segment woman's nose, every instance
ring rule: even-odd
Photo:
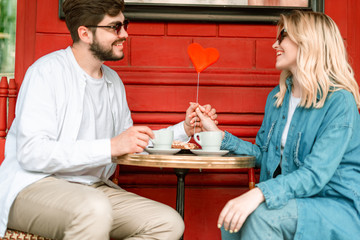
[[[273,50],[274,49],[278,48],[279,45],[277,39],[272,46]]]

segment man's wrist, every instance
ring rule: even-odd
[[[191,129],[192,131],[192,127],[186,124],[186,121],[184,121],[184,126],[183,124],[185,132],[189,138],[190,137],[192,136]]]

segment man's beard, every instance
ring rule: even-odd
[[[113,54],[113,50],[112,48],[108,49],[108,50],[103,47],[94,39],[93,43],[90,46],[90,51],[92,52],[93,56],[97,58],[102,61],[116,61],[120,60],[124,58],[124,54],[121,55],[123,56],[117,56]]]

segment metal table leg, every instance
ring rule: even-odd
[[[189,170],[190,169],[174,169],[175,173],[177,177],[177,186],[176,205],[176,209],[179,213],[184,220],[184,206],[185,188],[185,177]],[[181,240],[184,238],[182,237],[179,239]]]
[[[175,173],[177,177],[177,188],[176,205],[176,209],[179,213],[184,220],[184,204],[185,186],[185,177],[189,170],[190,169],[174,169]]]

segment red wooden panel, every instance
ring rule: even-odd
[[[35,47],[36,51],[35,52],[35,59],[37,59],[47,54],[60,49],[64,49],[70,45],[72,45],[72,42],[70,34],[46,34],[38,33],[36,36],[36,40]]]
[[[128,103],[132,111],[175,112],[184,112],[188,107],[190,101],[196,101],[196,87],[191,86],[191,87],[180,86],[176,87],[168,86],[139,86],[127,85],[126,87]],[[258,88],[250,87],[246,88],[222,87],[211,87],[201,86],[199,90],[199,104],[210,104],[221,112],[236,113],[263,113],[267,96],[272,88]]]
[[[241,172],[237,172],[231,173],[225,172],[213,174],[214,173],[205,173],[201,172],[193,173],[189,173],[186,178],[186,186],[241,186],[245,187],[248,186],[248,178],[247,169],[245,169]],[[149,186],[154,186],[158,185],[163,186],[175,186],[177,182],[175,174],[171,172],[165,174],[160,172],[155,174],[151,173],[141,172],[139,175],[140,170],[137,170],[137,174],[125,172],[121,172],[118,178],[120,186],[132,186],[136,185]]]
[[[348,8],[349,8],[347,17],[348,25],[348,36],[347,40],[348,44],[349,59],[355,73],[355,77],[359,85],[360,85],[360,45],[358,44],[360,41],[360,13],[359,15],[358,10],[360,7],[360,2],[357,0],[351,0],[349,1],[348,2]]]
[[[223,38],[219,39],[215,38],[195,38],[194,41],[200,44],[205,48],[209,47],[213,47],[217,48],[220,54],[219,60],[211,66],[208,69],[215,68],[222,68],[251,69],[254,67],[255,57],[255,45],[253,40],[239,39],[230,39]],[[207,69],[205,71],[209,71]]]
[[[130,20],[130,26],[129,24],[128,32],[129,36],[133,36],[137,35],[144,36],[161,36],[165,35],[165,25],[164,23],[160,23],[140,22],[131,22]],[[125,12],[125,17],[126,15],[126,10]]]
[[[232,126],[225,126],[219,125],[219,128],[227,131],[238,137],[243,138],[245,137],[250,138],[255,138],[258,131],[259,131],[260,127],[250,127]]]
[[[218,112],[219,114],[218,118],[221,123],[221,124],[232,125],[241,125],[256,126],[260,126],[262,123],[263,119],[263,115],[261,114],[256,115],[244,114],[225,114],[221,113],[221,110],[217,110],[217,114]]]
[[[185,116],[185,113],[164,113],[142,112],[132,112],[132,118],[135,123],[140,124],[144,123],[161,124],[172,124],[177,123],[184,120]],[[218,116],[218,120],[221,125],[239,125],[256,126],[260,126],[262,122],[263,116],[262,114],[255,115],[245,114],[230,114],[222,113],[220,109],[216,109]]]
[[[164,187],[171,187],[175,186],[177,182],[176,177],[174,174],[174,170],[170,168],[143,167],[120,165],[119,174],[117,178],[121,186],[126,187],[149,187],[153,186]],[[191,169],[190,170],[186,177],[186,186],[190,186],[194,187],[197,186],[220,187],[228,187],[232,186],[239,187],[241,186],[246,187],[248,186],[248,169]],[[255,181],[258,182],[260,169],[255,169]]]
[[[325,13],[331,17],[336,23],[339,28],[342,35],[344,39],[347,39],[347,28],[348,20],[346,17],[348,14],[348,8],[352,8],[354,6],[348,6],[348,4],[349,0],[347,1],[330,0],[326,0],[325,3]],[[357,11],[359,10],[358,8]]]
[[[36,3],[37,9],[36,26],[36,30],[39,34],[39,32],[46,33],[69,33],[64,20],[60,20],[58,12],[59,10],[59,1],[57,0],[37,0],[37,5]]]
[[[191,23],[168,23],[167,26],[167,32],[168,36],[211,36],[215,37],[217,34],[217,27],[215,24],[211,24]]]
[[[256,68],[259,69],[269,69],[267,68],[274,69],[275,67],[276,59],[276,55],[275,51],[272,47],[275,41],[275,39],[271,39],[273,40],[257,40],[256,43]]]
[[[257,38],[271,38],[275,39],[276,37],[277,29],[276,31],[276,26],[272,25],[262,25],[242,24],[220,24],[219,27],[219,36],[222,37],[236,37]]]
[[[187,48],[190,43],[190,39],[186,38],[170,38],[164,37],[160,38],[150,37],[132,37],[131,42],[131,66],[148,66],[157,67],[161,66],[178,67],[182,67],[189,66],[190,62],[189,58],[187,54]]]
[[[275,68],[265,70],[265,71],[250,70],[227,69],[225,70],[210,67],[200,74],[200,86],[256,86],[273,87],[278,85],[280,71],[275,70]],[[113,67],[118,73],[122,80],[125,84],[148,85],[160,85],[164,84],[169,85],[197,85],[197,73],[193,67],[185,69],[185,68],[176,69],[168,68],[155,68],[151,69],[138,67],[125,68],[121,68]]]
[[[26,71],[28,67],[32,64],[34,60],[35,46],[35,31],[37,15],[36,8],[36,1],[30,0],[18,0],[17,6],[16,41],[15,64],[15,76],[18,86],[20,86]]]
[[[121,165],[120,171],[123,173],[135,173],[139,171],[139,169],[142,173],[153,174],[173,174],[174,172],[172,168],[149,167],[132,166],[128,165]],[[247,169],[190,169],[188,174],[191,175],[201,174],[222,173],[228,173],[233,174],[237,173],[241,174],[243,173],[247,173]],[[143,184],[148,184],[148,182],[143,182]]]

